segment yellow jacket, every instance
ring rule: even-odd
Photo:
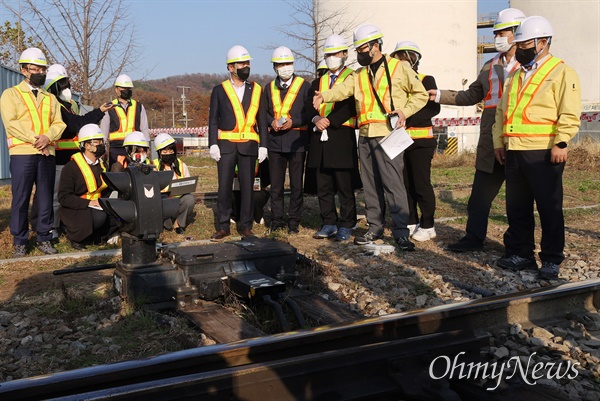
[[[494,148],[506,147],[507,150],[536,150],[551,149],[556,143],[567,142],[578,133],[582,108],[581,103],[581,89],[578,75],[572,68],[561,62],[548,75],[541,83],[538,89],[532,96],[531,102],[524,112],[528,119],[533,123],[547,123],[556,121],[556,135],[548,136],[511,136],[503,137],[503,126],[506,121],[506,111],[508,107],[508,99],[510,84],[513,79],[523,80],[524,71],[520,68],[510,74],[505,83],[501,101],[496,110],[495,122],[493,129]],[[549,55],[540,60],[540,64],[549,60],[551,56]],[[532,75],[525,83],[531,82]]]
[[[4,91],[0,99],[0,113],[7,134],[13,137],[28,143],[10,148],[9,155],[18,155],[41,154],[33,145],[36,134],[32,129],[32,120],[28,109],[16,87],[11,87]],[[36,103],[39,107],[44,97],[51,96],[50,129],[44,134],[52,142],[60,138],[66,126],[61,117],[60,105],[55,96],[40,88],[36,99]],[[29,92],[31,90],[24,80],[19,85],[20,90]],[[49,145],[48,149],[51,155],[55,155],[54,145]]]
[[[411,116],[424,107],[428,100],[429,96],[417,75],[406,62],[400,62],[398,67],[394,73],[390,70],[392,85],[392,94],[395,108],[402,110],[406,118]],[[360,90],[358,79],[359,74],[361,70],[368,67],[361,67],[353,73],[353,77],[349,77],[339,84],[335,85],[332,89],[322,92],[325,103],[343,101],[354,94],[357,111],[360,111],[363,107],[364,97]],[[361,136],[370,137],[380,137],[387,136],[393,128],[387,123],[370,123],[361,127],[359,132]],[[375,74],[375,82],[379,82],[380,78],[385,74],[385,70],[383,62]],[[391,109],[391,103],[387,102],[383,105]],[[389,60],[389,56],[383,55]],[[385,98],[381,100],[385,102]]]

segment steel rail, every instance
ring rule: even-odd
[[[346,380],[325,386],[318,370],[327,356],[328,372],[343,371],[352,374],[350,359],[344,359],[344,355],[361,355],[360,361],[369,360],[366,368],[355,366],[364,382],[381,383],[381,366],[387,366],[403,354],[394,352],[396,348],[408,352],[419,347],[419,339],[437,338],[460,339],[460,343],[467,344],[476,340],[482,333],[516,323],[528,327],[563,319],[567,313],[575,311],[596,311],[600,305],[600,280],[589,280],[459,303],[328,326],[176,352],[144,359],[79,369],[72,371],[0,383],[0,399],[4,401],[16,400],[63,399],[156,399],[144,393],[144,388],[168,389],[164,394],[172,393],[173,397],[163,399],[185,399],[187,393],[197,395],[197,388],[205,388],[208,399],[272,400],[277,401],[301,399],[311,400],[361,399],[348,396],[321,398],[316,395],[332,391],[346,394],[337,387],[352,385]],[[373,360],[361,350],[379,350]],[[273,373],[270,379],[251,373],[261,371]],[[247,385],[239,385],[238,377],[251,377]],[[278,366],[282,364],[290,368],[280,375]],[[266,387],[261,391],[257,390],[258,384],[264,382]],[[436,341],[427,343],[432,350]],[[387,391],[388,381],[381,389]]]

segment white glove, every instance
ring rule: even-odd
[[[323,142],[328,141],[328,134],[326,129],[324,130],[323,130],[321,134],[320,141]]]
[[[218,146],[219,145],[214,144],[216,145],[212,145],[209,150],[210,157],[216,161],[217,163],[221,158],[220,150]]]
[[[258,159],[259,163],[262,163],[268,156],[268,151],[266,147],[259,147],[258,152]]]

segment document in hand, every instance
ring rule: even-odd
[[[390,134],[382,139],[379,143],[389,158],[393,160],[396,157],[412,144],[413,140],[404,128],[398,128],[393,130]]]

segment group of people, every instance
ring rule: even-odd
[[[509,226],[504,236],[505,255],[496,262],[499,267],[512,270],[535,269],[541,279],[557,279],[564,256],[564,232],[562,175],[567,158],[569,140],[577,134],[580,123],[581,99],[579,79],[573,69],[548,52],[554,32],[549,20],[539,16],[526,17],[520,10],[509,8],[500,12],[493,28],[497,55],[485,64],[476,80],[465,91],[438,90],[434,77],[417,72],[422,54],[417,44],[409,41],[399,42],[390,56],[382,53],[382,32],[374,25],[363,25],[354,31],[354,45],[360,67],[355,71],[346,66],[349,46],[340,35],[327,37],[323,47],[324,61],[318,66],[318,78],[310,84],[294,72],[294,54],[287,46],[275,49],[271,61],[277,77],[263,88],[249,80],[251,56],[243,46],[234,46],[228,51],[226,63],[230,78],[214,88],[211,96],[209,130],[210,155],[217,162],[219,178],[217,230],[211,238],[216,242],[230,235],[232,184],[236,170],[239,177],[240,206],[238,232],[245,237],[252,236],[253,185],[256,175],[254,165],[269,163],[271,190],[271,231],[287,228],[289,234],[298,233],[303,201],[303,185],[314,179],[323,223],[313,237],[348,241],[357,218],[354,190],[363,185],[368,231],[354,238],[355,244],[368,244],[383,237],[387,207],[391,217],[391,232],[400,250],[409,251],[416,249],[413,241],[426,241],[437,237],[434,225],[436,202],[431,180],[431,164],[436,144],[430,119],[440,112],[440,104],[468,106],[484,101],[473,186],[468,205],[468,220],[464,237],[447,247],[454,252],[483,250],[491,204],[506,180],[506,204]],[[398,128],[404,128],[414,142],[398,156],[390,159],[379,142]],[[542,234],[539,270],[534,254],[534,202],[540,215]],[[287,170],[289,178],[290,200],[286,220],[284,213],[283,189]],[[338,214],[335,199],[337,194],[340,207]]]
[[[298,234],[302,211],[304,186],[313,181],[323,223],[313,237],[348,241],[357,221],[355,189],[363,186],[368,232],[355,236],[354,243],[364,246],[383,237],[386,211],[390,211],[392,236],[402,252],[415,250],[414,241],[426,241],[437,237],[434,225],[436,202],[430,175],[436,145],[431,119],[440,112],[440,104],[471,105],[484,101],[473,185],[469,200],[466,235],[447,249],[458,252],[483,250],[491,204],[506,181],[506,206],[509,226],[504,236],[505,255],[496,262],[499,267],[514,270],[535,269],[542,279],[557,279],[564,256],[564,232],[562,175],[567,158],[569,140],[579,131],[581,107],[580,83],[576,72],[549,52],[554,31],[549,21],[539,16],[526,17],[521,11],[510,7],[500,12],[493,28],[498,54],[484,65],[476,81],[463,91],[439,90],[433,77],[418,72],[422,53],[417,43],[400,41],[389,56],[382,52],[383,34],[375,25],[365,24],[354,31],[353,41],[359,67],[356,71],[347,66],[349,44],[336,33],[325,40],[318,78],[311,83],[294,73],[294,53],[284,45],[274,50],[271,60],[276,78],[263,88],[249,79],[251,56],[245,47],[237,45],[228,50],[225,61],[230,78],[213,88],[210,101],[209,130],[209,152],[218,168],[218,198],[216,230],[211,239],[218,242],[230,235],[232,220],[243,237],[253,237],[253,223],[262,220],[262,207],[271,197],[271,231],[286,229],[289,234]],[[106,170],[101,157],[107,153],[111,171],[121,171],[130,163],[149,163],[149,130],[144,106],[132,99],[133,81],[123,74],[115,82],[116,99],[80,117],[72,98],[66,69],[58,64],[49,67],[40,49],[25,50],[19,61],[25,80],[2,94],[0,108],[10,150],[13,199],[10,227],[17,257],[25,255],[28,241],[28,204],[34,183],[37,191],[33,210],[38,247],[43,253],[55,253],[51,240],[58,223],[51,203],[54,194],[60,205],[58,214],[74,247],[81,248],[84,242],[110,231],[98,229],[111,226],[96,202],[106,188],[99,172]],[[152,163],[158,170],[172,170],[175,178],[190,176],[186,165],[176,156],[175,141],[167,134],[159,134],[155,141],[159,158]],[[390,158],[379,142],[391,132],[405,127],[413,143],[396,157]],[[164,225],[182,234],[194,204],[192,195],[182,197],[179,218]],[[534,201],[543,227],[539,268],[534,255]],[[290,195],[287,216],[284,212],[284,183],[289,178]],[[337,213],[336,194],[341,208]]]
[[[12,196],[10,230],[13,237],[14,257],[24,257],[28,251],[30,222],[36,233],[37,249],[46,254],[57,254],[53,241],[62,229],[74,249],[85,249],[87,244],[109,242],[118,229],[117,222],[100,207],[98,198],[110,196],[108,187],[100,174],[108,169],[114,172],[122,171],[131,163],[149,163],[150,142],[147,118],[143,105],[132,99],[133,82],[128,75],[120,75],[115,82],[116,99],[80,116],[78,104],[72,99],[69,77],[65,68],[59,64],[49,65],[41,49],[29,48],[21,53],[19,63],[24,79],[19,85],[6,89],[0,99],[0,113],[5,127],[10,157]],[[175,179],[189,176],[188,167],[177,157],[175,140],[169,134],[159,134],[155,140],[158,157],[152,164],[157,170],[172,170]],[[172,221],[165,219],[165,227],[182,234],[195,203],[193,195],[181,195],[178,217]],[[35,193],[29,217],[29,203],[35,185]]]

